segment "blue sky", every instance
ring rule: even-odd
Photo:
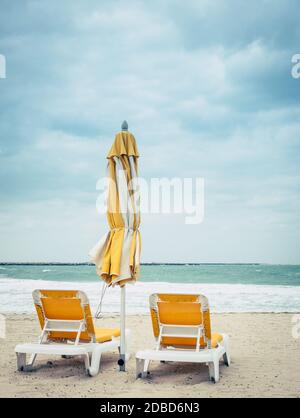
[[[1,0],[0,25],[0,54],[6,55],[7,79],[0,79],[0,261],[87,261],[90,248],[107,229],[105,217],[98,214],[95,207],[97,178],[105,174],[105,155],[124,118],[138,141],[140,153],[140,172],[143,177],[205,177],[205,221],[198,226],[185,225],[183,215],[144,215],[142,227],[143,239],[142,261],[300,263],[300,79],[291,78],[291,57],[300,51],[300,5],[297,0],[223,1],[194,0],[138,1],[15,1]]]

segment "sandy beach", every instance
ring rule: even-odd
[[[47,359],[39,357],[36,364],[36,371],[29,373],[16,372],[16,362],[14,347],[17,343],[35,341],[40,329],[34,315],[6,315],[6,339],[0,339],[0,397],[164,397],[300,397],[300,339],[296,340],[292,336],[292,314],[248,314],[212,314],[213,330],[227,333],[231,337],[232,349],[232,367],[221,366],[221,381],[217,384],[208,382],[208,369],[203,365],[173,363],[165,364],[152,363],[150,377],[143,381],[135,379],[135,361],[133,355],[129,362],[125,373],[118,372],[117,362],[118,356],[116,351],[103,356],[100,374],[95,379],[85,375],[83,362],[79,358],[66,360],[54,357],[52,366],[46,365]],[[154,342],[149,317],[145,315],[127,317],[127,325],[133,332],[131,352],[148,347],[152,347]],[[118,316],[111,316],[97,321],[97,326],[113,326],[118,324]]]

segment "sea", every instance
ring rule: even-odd
[[[127,284],[126,289],[126,313],[131,314],[144,314],[149,312],[149,295],[157,292],[198,293],[206,295],[209,300],[212,312],[220,313],[243,312],[300,312],[300,265],[240,264],[147,264],[141,266],[140,279],[134,284]],[[103,299],[101,296],[104,289],[102,280],[96,275],[95,266],[87,264],[0,264],[0,313],[34,313],[32,298],[32,290],[37,289],[76,289],[85,291],[90,299],[92,309],[95,313],[102,299],[101,310],[102,314],[118,313],[120,308],[120,289],[116,287],[106,289]]]

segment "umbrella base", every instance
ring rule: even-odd
[[[126,364],[126,355],[124,354],[120,354],[120,357],[118,361],[119,369],[119,371],[126,371],[125,362]]]

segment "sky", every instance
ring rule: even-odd
[[[300,3],[296,0],[224,1],[194,0],[137,1],[103,0],[74,1],[0,0],[0,53],[6,58],[6,78],[0,81],[0,261],[80,262],[89,260],[88,252],[107,230],[106,217],[96,211],[97,181],[106,171],[105,157],[124,118],[137,139],[140,155],[140,175],[147,179],[154,177],[203,178],[205,183],[204,220],[199,225],[186,225],[183,214],[143,214],[141,230],[143,238],[142,262],[231,262],[300,263],[300,79],[291,77],[292,56],[300,52]]]

